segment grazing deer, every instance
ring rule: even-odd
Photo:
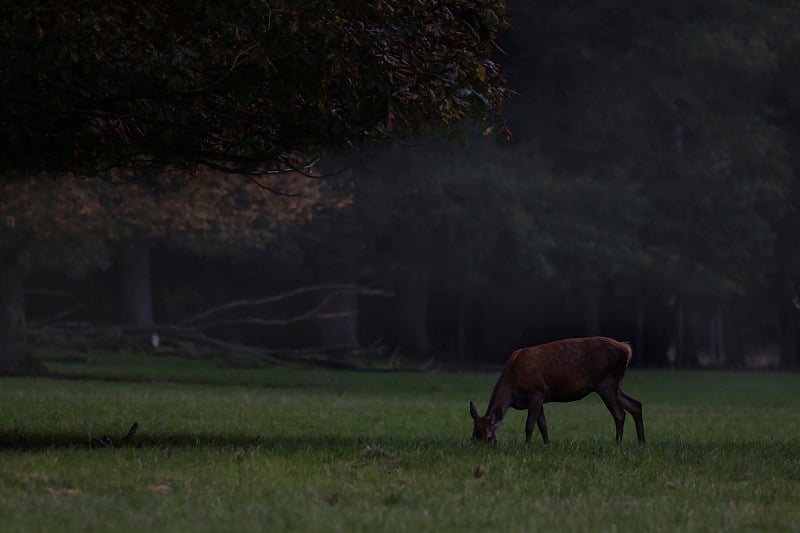
[[[634,417],[639,442],[645,441],[642,413],[642,404],[625,393],[619,386],[632,355],[631,345],[604,337],[590,337],[556,341],[515,351],[509,359],[493,390],[486,414],[480,418],[474,403],[470,400],[470,413],[474,421],[472,442],[483,441],[496,442],[500,425],[507,410],[512,407],[516,409],[529,409],[525,427],[526,442],[530,441],[534,423],[538,426],[545,444],[549,442],[543,404],[549,402],[568,402],[578,400],[595,391],[602,399],[614,418],[616,429],[616,443],[621,443],[626,410]]]

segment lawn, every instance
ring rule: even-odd
[[[115,381],[23,378],[0,380],[0,514],[3,531],[486,531],[609,531],[798,530],[800,526],[800,374],[630,371],[624,383],[627,392],[643,402],[648,444],[637,445],[632,420],[628,416],[623,446],[614,446],[614,423],[596,395],[572,404],[546,404],[551,443],[544,447],[537,432],[531,445],[524,444],[524,411],[509,412],[497,445],[471,445],[468,400],[485,408],[496,374],[362,373],[261,367],[249,370],[183,359],[101,355],[82,363],[49,363],[58,373],[119,379]],[[136,420],[140,431],[125,445],[101,445],[102,436],[118,440]]]

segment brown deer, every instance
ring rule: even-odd
[[[632,355],[630,344],[603,337],[590,337],[556,341],[515,351],[509,359],[493,390],[486,414],[480,418],[474,403],[470,401],[470,413],[474,421],[472,442],[483,441],[496,442],[500,425],[507,410],[512,407],[516,409],[529,409],[525,427],[526,442],[530,441],[534,424],[538,426],[545,444],[549,442],[543,404],[549,402],[569,402],[581,399],[593,391],[600,396],[613,417],[616,425],[616,443],[621,443],[626,410],[634,417],[639,443],[645,440],[641,403],[628,395],[621,389],[620,384]]]

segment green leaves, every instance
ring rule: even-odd
[[[763,290],[781,228],[771,222],[776,213],[791,209],[788,199],[793,178],[792,147],[797,138],[789,124],[775,119],[797,114],[795,94],[797,65],[800,11],[796,2],[763,3],[750,0],[704,2],[692,0],[670,3],[621,1],[583,3],[577,9],[549,3],[525,5],[525,30],[513,29],[509,49],[531,51],[508,67],[509,77],[524,89],[528,107],[509,105],[508,114],[519,122],[510,124],[519,138],[533,138],[553,162],[554,179],[565,184],[573,180],[568,176],[585,176],[587,183],[575,189],[573,196],[589,195],[596,203],[574,211],[575,221],[591,221],[584,227],[601,229],[616,218],[597,218],[595,209],[617,194],[639,206],[637,224],[609,224],[609,235],[640,235],[636,241],[642,259],[628,262],[667,291],[726,297],[756,287]],[[616,183],[621,168],[636,187],[624,194],[611,187],[605,195],[601,183]],[[582,252],[607,271],[619,256],[599,257],[589,248]],[[620,249],[620,240],[612,238],[608,249]],[[528,75],[529,64],[537,66],[536,75]],[[560,244],[559,255],[570,248]],[[588,230],[584,239],[594,239]]]
[[[326,147],[343,148],[367,139],[408,136],[432,129],[458,133],[458,121],[470,115],[492,122],[505,97],[504,79],[491,59],[491,44],[505,24],[503,3],[490,0],[423,4],[394,1],[372,2],[327,0],[305,4],[287,1],[171,2],[140,3],[132,0],[111,5],[94,0],[69,7],[55,0],[41,0],[3,7],[0,37],[12,50],[0,64],[0,115],[0,151],[5,171],[74,172],[90,175],[107,174],[110,168],[169,168],[205,164],[239,172],[290,165],[287,154],[314,154]]]

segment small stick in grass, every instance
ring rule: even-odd
[[[111,437],[104,436],[93,439],[91,443],[92,447],[114,447],[121,446],[131,440],[138,430],[139,427],[138,422],[134,422],[126,435],[117,442],[110,438]]]

